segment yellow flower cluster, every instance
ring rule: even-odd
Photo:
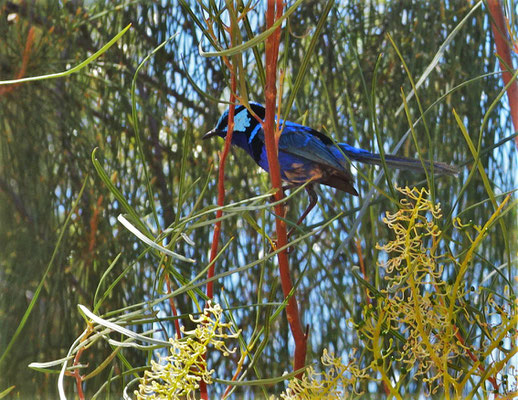
[[[443,269],[439,261],[441,257],[437,252],[441,232],[435,222],[442,218],[440,205],[432,203],[428,198],[429,194],[426,189],[409,188],[396,188],[405,196],[400,202],[399,209],[394,215],[387,212],[384,222],[395,234],[394,240],[378,248],[387,252],[390,257],[386,262],[380,264],[387,272],[386,278],[389,282],[389,287],[381,292],[386,295],[383,310],[386,325],[405,333],[405,342],[400,359],[409,371],[416,366],[415,377],[431,384],[445,375],[450,360],[463,354],[464,350],[455,338],[456,331],[450,319],[446,300],[450,289],[442,279]],[[432,391],[436,391],[440,385],[435,382]]]
[[[462,248],[459,255],[439,253],[444,246],[442,233],[437,224],[442,218],[440,205],[431,203],[427,189],[397,188],[403,196],[396,213],[387,213],[383,220],[394,235],[393,240],[377,248],[387,253],[386,260],[378,265],[385,270],[386,285],[382,290],[371,286],[370,301],[363,309],[362,318],[355,325],[363,346],[362,357],[358,360],[353,352],[346,363],[324,350],[320,372],[310,365],[300,379],[291,379],[285,392],[269,400],[310,400],[360,397],[371,381],[380,381],[387,397],[402,399],[409,379],[413,378],[425,383],[428,395],[443,395],[447,398],[462,398],[467,392],[471,398],[479,389],[485,391],[490,386],[495,393],[511,394],[516,390],[517,374],[511,363],[518,354],[518,349],[512,346],[518,336],[517,302],[500,305],[489,296],[484,314],[469,312],[469,291],[476,291],[473,287],[466,289],[465,278],[477,249],[509,199],[504,200],[483,227],[465,227],[459,219],[454,221],[454,231],[466,234],[473,233],[466,248]],[[204,356],[209,345],[226,356],[233,352],[226,346],[226,339],[238,337],[229,324],[221,322],[221,306],[209,304],[206,312],[197,319],[190,317],[197,325],[196,329],[185,333],[184,340],[171,339],[170,355],[152,364],[151,371],[146,372],[136,393],[138,399],[194,399],[200,381],[212,383],[213,370],[209,370]],[[483,333],[483,340],[474,340],[458,327],[467,324],[477,326]],[[448,268],[449,282],[444,281],[444,268]],[[510,298],[508,286],[504,294]]]
[[[190,316],[192,321],[198,324],[194,330],[186,331],[182,329],[183,339],[170,339],[171,346],[169,350],[170,355],[160,359],[159,363],[151,360],[151,370],[145,372],[139,386],[139,390],[135,392],[137,399],[195,399],[196,390],[200,388],[198,383],[202,380],[208,384],[212,384],[212,375],[214,371],[208,369],[205,355],[209,347],[216,349],[225,357],[236,351],[227,347],[225,340],[231,338],[236,338],[240,332],[233,332],[231,324],[222,322],[222,310],[220,306],[209,302],[204,314],[197,318]]]
[[[379,264],[386,272],[387,287],[379,290],[372,302],[364,307],[362,321],[356,325],[366,349],[374,356],[370,367],[377,372],[386,389],[394,398],[401,398],[400,386],[411,371],[414,378],[427,384],[429,395],[441,390],[448,399],[450,395],[461,398],[469,380],[477,376],[489,382],[497,392],[499,387],[496,376],[506,368],[514,352],[494,351],[513,335],[512,324],[518,321],[516,314],[505,313],[497,327],[485,327],[483,321],[477,321],[477,325],[485,330],[488,340],[485,349],[477,349],[466,343],[457,323],[473,322],[465,301],[467,291],[464,279],[467,270],[472,261],[476,248],[488,233],[488,229],[502,210],[508,199],[504,200],[484,227],[475,227],[476,234],[470,241],[469,247],[459,256],[439,254],[442,235],[436,222],[442,218],[440,205],[435,205],[428,199],[429,193],[426,189],[409,188],[395,188],[404,195],[396,213],[387,213],[384,222],[393,232],[395,236],[393,240],[378,248],[388,253],[388,259]],[[446,265],[455,267],[454,279],[449,282],[444,281],[443,270]],[[498,364],[485,362],[489,355],[500,358]],[[467,369],[457,366],[469,359],[473,364]],[[461,223],[458,219],[454,225],[458,231]],[[395,337],[400,343],[398,347],[394,342]]]
[[[284,400],[330,400],[346,398],[353,393],[357,395],[362,394],[355,392],[356,383],[361,379],[369,378],[365,371],[359,368],[353,354],[349,363],[343,364],[341,358],[328,353],[327,349],[324,349],[321,359],[322,365],[322,372],[318,372],[310,365],[301,379],[294,379],[290,380],[286,391],[279,396]],[[272,396],[271,400],[275,399]]]

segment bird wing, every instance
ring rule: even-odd
[[[334,144],[332,140],[322,133],[301,125],[287,121],[279,139],[279,151],[292,156],[304,162],[314,163],[328,171],[319,181],[321,183],[358,196],[358,194],[353,185],[353,179],[349,170],[344,163],[345,160],[341,154],[334,151]],[[257,132],[256,140],[264,145],[264,132],[262,129]]]
[[[301,157],[305,159],[334,169],[341,172],[348,173],[343,164],[336,157],[330,149],[327,144],[323,142],[319,135],[313,133],[318,132],[306,127],[296,124],[289,124],[287,123],[279,139],[279,150],[295,156]],[[332,143],[330,139],[324,136],[328,140]]]
[[[337,171],[349,175],[349,172],[331,150],[328,146],[333,144],[332,140],[322,133],[305,126],[288,121],[286,121],[284,128],[279,139],[279,151],[280,151],[332,168]],[[257,133],[255,139],[259,139],[264,144],[264,132],[261,128]],[[280,124],[282,127],[283,122],[281,119]]]
[[[349,170],[332,151],[332,148],[321,140],[319,136],[305,130],[310,130],[310,127],[303,130],[285,129],[279,139],[279,150],[288,154],[314,162],[328,170],[329,173],[324,175],[318,182],[357,196],[358,194],[353,185],[354,181],[352,176]],[[329,141],[331,139],[324,137]]]

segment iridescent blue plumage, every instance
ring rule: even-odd
[[[348,167],[348,159],[354,161],[377,165],[381,164],[380,155],[342,143],[335,144],[330,138],[320,132],[296,123],[281,120],[280,124],[285,126],[279,139],[278,155],[282,179],[291,186],[297,186],[309,181],[330,186],[357,196],[356,191],[353,186],[353,178]],[[264,142],[264,132],[258,119],[251,114],[249,110],[242,105],[237,105],[235,110],[234,129],[232,139],[232,144],[244,149],[264,170],[269,171]],[[397,156],[385,155],[385,162],[390,167],[423,171],[422,161]],[[227,134],[228,114],[228,109],[219,119],[215,129],[206,134],[204,139],[216,135],[224,138]],[[433,162],[434,172],[452,175],[458,174],[456,168],[443,163]],[[266,111],[262,105],[255,103],[250,103],[251,110],[263,121]],[[430,162],[425,162],[426,167],[430,168]]]

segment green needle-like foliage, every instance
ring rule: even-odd
[[[515,390],[516,336],[517,174],[516,142],[485,2],[447,1],[289,1],[284,5],[278,75],[281,117],[321,130],[337,141],[374,151],[451,163],[460,167],[459,178],[427,175],[352,164],[359,198],[320,187],[318,206],[291,238],[290,271],[304,326],[308,326],[307,369],[292,372],[293,343],[285,315],[286,302],[280,286],[270,180],[245,153],[233,149],[227,158],[220,244],[215,261],[214,304],[222,305],[222,319],[236,332],[239,351],[226,358],[209,346],[206,362],[211,375],[210,398],[291,396],[287,389],[317,386],[335,392],[324,382],[346,371],[337,390],[363,398],[442,396],[489,398],[493,391],[511,398]],[[212,129],[230,97],[230,75],[225,56],[236,62],[238,97],[264,103],[265,2],[233,1],[62,1],[0,1],[0,82],[68,71],[88,59],[131,23],[131,28],[108,49],[82,69],[61,77],[0,86],[0,398],[72,398],[82,391],[85,398],[120,398],[125,391],[131,395],[146,371],[168,356],[179,326],[193,332],[204,310],[211,240],[216,217],[217,169],[222,141],[201,141],[202,134]],[[303,189],[287,193],[285,223],[293,225],[308,202]],[[517,2],[502,1],[511,30],[516,38]],[[404,192],[415,199],[402,204],[395,186],[422,189]],[[233,17],[237,25],[232,42],[228,28]],[[289,380],[304,371],[303,381]]]

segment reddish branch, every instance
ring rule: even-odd
[[[223,206],[225,197],[224,177],[225,175],[225,163],[230,147],[234,124],[235,102],[236,80],[234,72],[234,69],[231,69],[231,82],[232,88],[230,98],[231,104],[229,108],[228,125],[227,135],[225,139],[225,143],[224,148],[220,156],[218,179],[218,198],[217,202],[218,206]],[[213,262],[217,254],[221,229],[221,220],[217,220],[214,228],[209,262],[212,263],[207,274],[207,278],[210,279],[214,276],[215,268],[215,263]],[[205,400],[208,399],[207,385],[202,379],[200,382],[200,391],[201,399]],[[209,281],[207,284],[207,289],[206,294],[209,299],[213,299],[213,285],[214,281]],[[218,210],[215,217],[219,219],[222,217],[222,210]]]
[[[31,49],[34,41],[34,37],[35,31],[34,27],[31,27],[28,32],[25,46],[22,59],[22,64],[19,71],[15,76],[14,79],[20,79],[25,76],[31,52]],[[0,96],[8,93],[15,89],[19,84],[14,84],[4,87],[0,87]]]
[[[234,125],[235,106],[237,85],[236,76],[236,63],[232,63],[224,57],[226,64],[229,68],[231,75],[231,86],[230,103],[228,119],[227,134],[225,140],[224,148],[220,156],[218,176],[218,196],[217,203],[220,207],[224,205],[225,195],[224,179],[225,177],[225,164],[230,148]],[[214,276],[215,269],[215,265],[214,261],[217,254],[221,229],[221,220],[218,220],[215,225],[213,233],[209,263],[212,263],[207,274],[207,278],[210,279]],[[202,379],[200,382],[200,391],[201,399],[208,399],[207,385]],[[208,298],[212,300],[214,292],[212,280],[207,283],[207,289],[206,293]],[[231,42],[233,46],[235,45],[234,28],[234,19],[231,19],[231,25],[230,30]],[[217,220],[222,217],[222,210],[218,210],[216,215]]]
[[[177,317],[178,315],[177,309],[176,309],[173,296],[172,298],[171,296],[169,299],[170,309],[171,307],[171,312],[174,317]],[[175,318],[174,323],[176,332],[175,335],[176,339],[180,339],[181,337],[181,331],[179,322],[178,318]],[[165,277],[165,278],[168,294],[172,293],[170,280],[168,272],[166,270]]]
[[[502,6],[499,0],[487,0],[488,6],[491,17],[491,24],[497,52],[501,59],[500,62],[500,66],[503,72],[502,77],[505,86],[511,81],[513,67],[509,42],[507,26],[504,15]],[[507,92],[511,113],[511,117],[515,132],[518,132],[518,84],[516,80],[508,87]],[[515,144],[518,149],[518,137],[515,137]]]
[[[475,363],[479,363],[478,368],[480,372],[480,376],[485,376],[485,370],[482,364],[475,354],[471,350],[468,346],[465,345],[465,341],[461,334],[460,330],[453,324],[455,331],[455,336],[465,350],[470,359]],[[495,377],[488,377],[488,381],[492,384],[495,391],[498,392],[499,386]],[[439,299],[441,306],[445,307],[445,303],[443,298],[439,295]],[[439,289],[436,284],[434,286],[437,293],[440,293]]]
[[[275,126],[276,102],[277,90],[276,85],[277,63],[281,32],[280,27],[266,39],[266,76],[265,99],[266,114],[263,127],[265,134],[265,141],[270,177],[273,188],[277,189],[275,196],[275,201],[280,201],[284,197],[277,151],[277,142],[274,130]],[[307,336],[302,327],[295,295],[291,295],[286,306],[287,317],[295,343],[294,366],[295,370],[303,368],[305,364]],[[286,249],[278,254],[281,283],[284,296],[288,297],[293,288]],[[284,205],[280,203],[275,206],[277,242],[279,247],[287,246],[287,232],[285,223],[281,218],[284,214]],[[268,6],[266,14],[267,30],[273,25],[275,20],[279,19],[282,15],[283,9],[283,0],[268,0]]]
[[[96,240],[96,236],[99,219],[99,214],[102,209],[102,205],[103,197],[104,196],[100,195],[97,202],[97,207],[95,207],[92,216],[90,220],[90,234],[88,252],[91,256],[95,249]]]
[[[223,151],[220,156],[218,176],[218,198],[217,203],[220,207],[224,205],[225,193],[224,181],[225,173],[225,162],[230,148],[234,125],[235,104],[236,98],[235,96],[237,85],[234,66],[232,65],[231,70],[231,89],[230,102],[227,133]],[[215,225],[211,247],[210,260],[209,262],[212,263],[217,254],[221,228],[221,220],[218,220]],[[207,283],[207,295],[211,300],[213,297],[213,280]],[[214,275],[215,264],[213,263],[208,271],[208,279],[212,278]],[[218,210],[216,214],[216,218],[222,218],[222,210]]]
[[[229,108],[228,124],[228,128],[223,151],[220,156],[218,176],[218,196],[217,203],[220,207],[224,205],[225,193],[224,181],[225,171],[225,162],[230,148],[234,124],[235,102],[236,78],[235,79],[234,69],[231,69],[231,82],[232,88],[230,98],[231,104]],[[217,254],[221,228],[221,220],[218,220],[215,225],[213,235],[211,247],[210,260],[209,262],[212,263]],[[211,299],[213,298],[213,281],[207,282],[207,297]],[[208,270],[207,278],[209,279],[214,276],[215,264],[214,262]],[[216,218],[222,218],[222,210],[218,210],[216,214]]]
[[[474,363],[479,363],[479,364],[478,368],[482,376],[486,375],[485,374],[485,370],[480,361],[475,354],[471,351],[469,347],[465,345],[465,342],[459,330],[455,327],[456,331],[455,336],[466,350],[466,352],[470,358]],[[495,376],[492,376],[487,378],[490,383],[492,384],[495,391],[498,392],[499,388],[499,386]]]
[[[225,175],[225,163],[230,147],[234,124],[235,102],[236,82],[235,71],[233,67],[231,70],[231,84],[232,88],[230,98],[231,104],[229,108],[228,127],[224,148],[220,156],[218,179],[218,198],[217,202],[218,206],[223,206],[225,197],[224,177]],[[207,278],[210,279],[214,276],[215,266],[214,260],[217,254],[218,247],[221,229],[221,220],[217,220],[214,228],[209,262],[212,263],[207,274]],[[202,400],[208,399],[207,387],[205,382],[201,379],[200,384],[200,392]],[[207,284],[207,289],[206,294],[209,299],[213,298],[213,281],[209,281]],[[222,210],[218,210],[215,217],[219,219],[222,217]]]
[[[361,242],[358,238],[355,241],[356,244],[356,248],[359,260],[360,268],[362,274],[365,281],[368,281],[368,278],[366,274],[363,255],[362,256]],[[371,304],[371,296],[373,295],[369,294],[369,293],[368,289],[365,289],[366,296],[366,300],[367,304]]]
[[[81,400],[85,400],[84,394],[82,388],[82,377],[80,374],[79,368],[74,369],[74,375],[76,382],[76,386],[78,398]],[[84,350],[84,346],[80,349],[79,349],[74,359],[74,366],[75,366],[79,365],[79,361],[82,354]]]
[[[77,368],[75,368],[72,374],[75,378],[76,382],[77,395],[80,400],[84,400],[85,398],[82,386],[83,381],[83,377],[80,373],[79,364],[80,366],[80,359],[86,347],[81,347],[76,354],[74,358],[73,366]],[[92,332],[93,328],[91,324],[88,324],[87,330],[85,334],[79,342],[82,343],[87,340],[87,339]]]

